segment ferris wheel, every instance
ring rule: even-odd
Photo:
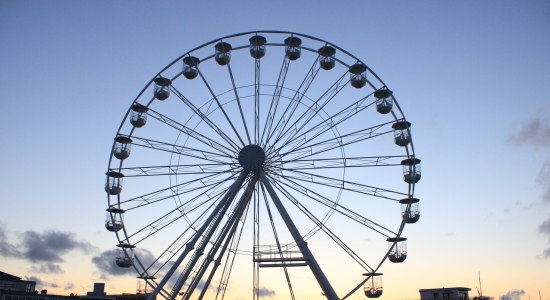
[[[191,299],[258,298],[275,295],[293,299],[315,298],[344,299],[356,296],[360,290],[370,299],[382,296],[381,267],[384,262],[401,263],[407,258],[406,238],[402,236],[405,225],[417,222],[420,216],[419,201],[414,195],[415,185],[421,178],[420,161],[415,155],[411,133],[411,123],[407,121],[391,90],[363,61],[334,44],[312,36],[284,31],[255,31],[230,35],[201,45],[185,53],[163,68],[143,89],[132,103],[121,123],[114,140],[106,174],[107,212],[105,227],[116,235],[118,253],[113,259],[120,268],[133,268],[151,289],[150,300],[155,297]]]

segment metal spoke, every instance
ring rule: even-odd
[[[276,228],[274,221],[269,204],[267,200],[267,197],[266,192],[264,187],[262,185],[262,193],[263,195],[266,208],[272,229],[273,233],[275,239],[278,252],[280,258],[282,263],[284,272],[287,282],[291,297],[294,300],[295,298],[294,292],[285,262]]]
[[[405,155],[400,155],[398,156],[382,156],[360,157],[348,157],[330,158],[308,159],[298,159],[286,161],[277,161],[270,166],[274,169],[278,168],[281,170],[297,170],[320,169],[330,169],[337,168],[341,169],[345,168],[364,167],[391,166],[401,166],[400,162],[393,162],[394,159],[398,158],[402,159],[408,157]],[[288,167],[283,166],[286,164],[292,164]]]
[[[244,114],[238,93],[230,63],[227,64],[229,74],[231,79],[233,90],[234,91],[238,106],[242,120],[245,130],[247,138],[249,144],[252,144],[247,124],[245,118]]]
[[[223,199],[219,202],[214,210],[203,224],[197,231],[193,239],[188,243],[187,243],[184,251],[174,263],[168,272],[158,285],[156,289],[149,295],[148,300],[155,300],[156,296],[179,266],[185,258],[189,252],[193,249],[195,244],[199,239],[207,228],[217,227],[223,215],[228,208],[230,203],[235,196],[238,190],[243,183],[248,173],[243,171],[228,190]],[[173,289],[170,296],[172,300],[175,298],[181,288],[180,282],[181,280],[181,275]]]
[[[132,145],[175,154],[198,159],[214,163],[221,163],[219,164],[227,163],[227,160],[234,161],[234,157],[224,153],[217,153],[184,146],[176,145],[155,140],[136,136],[132,136]]]
[[[305,137],[306,135],[313,136],[308,141],[316,137],[321,136],[328,131],[334,128],[338,125],[350,119],[354,116],[358,114],[365,109],[371,106],[375,102],[367,102],[368,97],[373,94],[369,94],[336,113],[323,120],[317,124],[306,131],[300,134]],[[300,137],[296,136],[285,143],[286,144],[291,144]]]
[[[230,255],[227,255],[227,257],[223,272],[222,273],[222,278],[218,287],[216,298],[217,299],[221,291],[221,299],[223,300],[225,296],[225,293],[227,289],[229,279],[230,279],[238,249],[240,243],[240,239],[241,235],[239,237],[232,240],[232,244],[230,248],[229,254],[233,254],[232,258],[230,258]],[[240,233],[242,235],[242,227]]]
[[[207,290],[216,271],[221,262],[229,244],[229,243],[233,243],[236,241],[237,247],[240,241],[248,213],[250,205],[250,201],[245,211],[242,215],[242,219],[241,222],[242,224],[238,234],[231,237],[231,239],[227,239],[219,254],[217,259],[215,260],[215,264],[211,272],[202,289],[199,299],[203,299],[204,295]],[[231,252],[236,253],[236,248]],[[229,253],[228,256],[229,258]]]
[[[245,221],[243,219],[243,227],[242,225],[238,236],[232,239],[231,244],[224,266],[219,284],[217,289],[216,300],[221,293],[222,300],[224,298],[227,287],[227,282],[229,281],[239,245],[240,243]],[[253,193],[254,198],[258,193]],[[247,214],[245,211],[245,219]],[[233,255],[231,259],[231,254]]]
[[[353,259],[366,270],[371,270],[373,269],[344,242],[340,238],[324,225],[325,224],[321,221],[303,205],[290,193],[279,184],[275,183],[275,187],[281,192],[304,214],[317,226],[323,231],[340,247]]]
[[[132,238],[138,234],[148,231],[147,235],[139,240],[134,242],[133,245],[137,245],[144,240],[152,236],[173,223],[182,218],[185,218],[188,214],[192,212],[216,198],[220,197],[223,193],[223,191],[219,191],[213,198],[208,198],[201,202],[192,205],[190,204],[199,198],[204,194],[201,194],[194,197],[165,214],[133,233],[128,235],[126,239],[127,243]],[[169,216],[178,212],[180,212],[179,215],[170,220],[167,220]],[[179,209],[183,209],[186,211],[183,212]],[[211,206],[204,210],[207,211]]]
[[[183,300],[188,300],[192,295],[193,290],[196,288],[210,264],[214,259],[218,250],[224,245],[220,252],[222,256],[229,242],[235,234],[237,228],[238,222],[242,217],[248,206],[255,186],[257,181],[257,177],[253,176],[249,183],[247,188],[244,192],[229,218],[226,222],[204,261],[200,266],[199,270],[192,280],[184,294]]]
[[[217,174],[212,174],[202,177],[186,181],[179,184],[164,188],[128,199],[119,202],[119,204],[125,204],[133,202],[139,202],[136,206],[125,208],[126,211],[138,208],[172,198],[176,196],[182,195],[190,191],[194,191],[198,189],[209,187],[218,183],[223,183],[235,178],[233,174],[222,179],[214,180],[215,176],[227,175],[227,172],[221,172]],[[171,192],[170,196],[160,196],[165,192]],[[197,187],[192,184],[198,184],[203,186]]]
[[[257,257],[257,248],[259,245],[260,222],[259,197],[258,193],[254,193],[254,203],[253,236],[253,257]],[[259,300],[259,263],[253,260],[253,300]]]
[[[286,77],[287,72],[290,64],[290,60],[285,56],[282,63],[275,89],[268,112],[260,141],[261,146],[265,148],[265,143],[261,143],[264,141],[264,137],[266,132],[270,132],[275,118],[281,95]]]
[[[367,185],[356,182],[321,175],[307,172],[288,170],[288,172],[295,173],[297,176],[292,176],[288,174],[284,175],[287,178],[315,184],[322,186],[335,188],[376,197],[394,201],[400,201],[397,199],[385,195],[387,194],[392,194],[400,197],[407,196],[409,194]],[[277,174],[279,176],[283,175]]]
[[[260,98],[260,88],[261,82],[260,78],[261,72],[260,63],[260,59],[255,59],[255,75],[254,94],[255,98],[254,119],[255,128],[254,131],[254,144],[258,144],[259,140],[259,126]]]
[[[235,134],[243,146],[245,146],[246,145],[235,127],[233,123],[227,114],[225,110],[215,94],[207,80],[200,70],[201,69],[197,67],[198,73],[202,80],[205,85],[210,92],[213,98],[217,104],[219,109],[221,110],[227,121],[233,130]]]
[[[171,86],[171,89],[176,96],[189,108],[198,116],[213,130],[235,150],[237,151],[239,150],[239,146],[233,142],[231,138],[230,138],[205,114],[198,108],[188,99],[182,94],[173,86]],[[223,147],[227,149],[224,145]]]
[[[353,210],[344,206],[343,205],[328,198],[319,193],[284,176],[280,176],[288,182],[278,181],[277,182],[278,185],[284,185],[305,196],[315,201],[328,208],[333,210],[350,219],[386,237],[395,236],[397,233],[380,224],[369,219],[364,216],[357,213]],[[374,226],[378,227],[386,232],[388,233],[384,233],[373,227]]]
[[[177,130],[211,148],[218,151],[227,156],[230,156],[233,151],[239,148],[220,130],[214,125],[210,126],[217,129],[219,134],[224,136],[224,140],[234,149],[231,149],[199,133],[193,129],[186,126],[161,113],[154,110],[150,109],[148,113],[149,115],[163,123]],[[200,117],[207,118],[204,114]],[[211,123],[205,122],[209,125]]]
[[[269,145],[269,140],[279,132],[283,131],[287,124],[290,120],[316,77],[320,69],[319,67],[318,60],[316,59],[305,76],[297,90],[287,106],[281,115],[281,118],[277,122],[275,126],[272,131],[269,131],[266,140],[264,144]]]
[[[382,127],[388,123],[377,125],[377,126],[360,130],[328,139],[309,145],[296,148],[292,151],[285,151],[284,153],[273,155],[274,158],[280,158],[291,154],[298,155],[293,158],[295,159],[301,159],[339,148],[380,136],[393,132],[392,130],[380,132],[379,131]],[[321,149],[313,150],[313,147],[317,147]]]
[[[171,298],[175,298],[185,283],[191,272],[198,261],[209,242],[216,229],[222,221],[223,217],[229,208],[233,199],[243,183],[248,172],[243,171],[237,180],[235,185],[230,188],[227,193],[226,201],[221,201],[219,205],[220,209],[219,212],[212,216],[212,220],[210,222],[206,222],[204,228],[206,231],[204,235],[200,234],[197,234],[196,239],[193,240],[193,246],[202,236],[202,239],[190,259],[187,263],[183,271],[180,275],[176,283],[172,289]]]
[[[352,295],[364,285],[364,284],[372,277],[368,276],[366,278],[361,281],[360,282],[360,283],[355,286],[350,292],[343,297],[342,296],[342,300],[346,299]],[[375,272],[375,270],[372,271]]]
[[[150,267],[144,268],[146,272],[154,266],[162,257],[167,256],[164,263],[160,266],[157,269],[154,273],[150,274],[151,276],[155,276],[160,270],[170,262],[173,257],[177,255],[181,250],[189,241],[192,237],[192,236],[188,238],[185,242],[178,242],[186,235],[189,230],[195,230],[195,226],[199,224],[201,220],[222,195],[220,192],[218,199],[215,199],[210,206],[199,215],[176,239],[148,266]]]
[[[274,148],[276,144],[284,138],[286,138],[287,141],[295,137],[320,111],[322,111],[325,106],[345,87],[349,80],[345,80],[347,73],[345,73],[333,84],[313,103],[307,108],[305,112],[292,123],[287,129],[284,127],[272,144],[272,148]],[[298,125],[298,122],[304,118],[306,118],[301,125]],[[272,150],[270,149],[267,151],[269,152]]]
[[[127,177],[157,176],[176,175],[188,175],[211,174],[218,174],[226,172],[236,173],[239,167],[237,163],[232,164],[199,164],[173,165],[159,166],[137,167],[128,167],[120,168],[120,171]]]
[[[189,227],[182,231],[180,235],[170,244],[168,246],[145,270],[148,271],[155,266],[162,257],[165,257],[165,262],[160,265],[156,267],[156,271],[148,275],[155,276],[165,267],[171,262],[172,258],[176,256],[183,248],[186,244],[192,237],[192,236],[182,242],[183,237],[191,230],[195,230],[195,226],[199,223],[202,217],[204,217],[210,208],[210,207],[202,213]],[[214,202],[211,204],[213,205],[216,203]],[[168,293],[168,291],[165,292]]]
[[[309,267],[317,280],[325,295],[330,300],[338,300],[339,298],[321,269],[308,247],[306,242],[303,239],[286,210],[284,206],[279,199],[275,191],[269,181],[264,172],[260,171],[261,184],[266,188],[271,198],[284,221],[287,227],[300,250],[303,256],[307,259]]]

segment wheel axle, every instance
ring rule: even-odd
[[[266,157],[264,150],[258,145],[251,144],[243,147],[239,153],[238,157],[238,161],[245,171],[256,171],[260,169],[263,165],[265,161]]]

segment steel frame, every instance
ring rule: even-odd
[[[390,120],[348,132],[339,132],[373,107],[373,91],[387,86],[367,65],[368,93],[335,110],[331,107],[349,85],[348,73],[344,72],[315,98],[308,95],[320,74],[317,55],[296,89],[285,86],[292,62],[284,55],[269,103],[262,107],[262,101],[271,86],[262,82],[262,58],[254,58],[254,84],[239,86],[237,75],[230,61],[225,65],[235,99],[227,101],[220,97],[226,93],[216,92],[216,82],[198,66],[198,79],[211,98],[200,105],[173,84],[170,88],[171,93],[192,115],[187,121],[178,120],[154,105],[155,99],[144,95],[153,87],[154,79],[169,73],[181,59],[222,41],[228,42],[256,35],[299,37],[315,45],[331,45],[341,55],[335,59],[344,70],[361,60],[336,45],[312,36],[292,32],[267,30],[240,33],[213,40],[188,51],[163,68],[141,91],[132,104],[141,102],[147,107],[150,120],[177,132],[184,142],[170,142],[144,135],[134,128],[126,129],[131,110],[126,113],[116,135],[131,138],[135,149],[178,157],[177,163],[128,166],[110,155],[108,170],[122,173],[128,180],[167,177],[171,179],[168,186],[134,196],[108,195],[108,207],[130,213],[162,205],[169,201],[176,201],[176,206],[137,229],[124,227],[115,233],[120,244],[132,246],[123,248],[128,257],[134,257],[134,268],[154,290],[148,300],[160,295],[170,300],[180,295],[189,300],[195,290],[200,290],[199,300],[205,297],[219,266],[225,261],[216,296],[223,298],[235,259],[238,254],[256,254],[255,248],[249,252],[240,250],[239,245],[249,207],[253,205],[254,245],[259,243],[261,199],[265,202],[268,220],[272,228],[280,258],[276,265],[283,267],[292,300],[295,296],[287,267],[292,267],[292,259],[284,260],[275,224],[275,216],[268,207],[271,201],[293,239],[290,245],[298,248],[303,257],[299,260],[309,267],[327,299],[340,299],[305,240],[320,230],[370,275],[376,273],[388,256],[389,250],[376,264],[369,264],[324,224],[335,213],[385,238],[401,236],[405,225],[403,220],[395,230],[340,203],[342,192],[399,204],[399,199],[414,196],[415,184],[408,184],[405,192],[367,184],[361,181],[347,179],[345,174],[353,169],[364,170],[368,168],[399,168],[401,159],[415,157],[413,140],[403,148],[403,155],[354,156],[346,154],[346,149],[391,135],[391,126],[395,121],[407,121],[396,99],[392,96],[395,108],[389,116]],[[151,262],[141,261],[139,252],[132,249],[183,220],[189,225]],[[246,145],[260,145],[267,159],[258,170],[246,170],[236,156]],[[299,230],[288,210],[289,206],[294,207],[315,225],[310,231]],[[305,198],[327,209],[329,213],[319,216],[301,203]],[[254,298],[259,299],[259,262],[254,261]],[[347,299],[371,277],[367,276],[344,295],[341,299]],[[305,52],[316,53],[317,48],[304,43],[300,48]],[[334,199],[325,195],[316,188],[334,189]],[[273,43],[268,39],[267,48],[284,47],[284,43]],[[247,98],[254,98],[252,111],[244,104]],[[247,50],[248,45],[233,45],[233,51]],[[201,64],[213,60],[214,54],[201,58]],[[174,83],[182,76],[180,71],[170,77]],[[177,276],[171,288],[165,286]],[[209,273],[204,285],[201,278]],[[159,275],[163,276],[159,282],[154,277]],[[283,94],[292,91],[292,97]],[[117,216],[111,212],[111,221]],[[253,92],[243,93],[251,88]]]

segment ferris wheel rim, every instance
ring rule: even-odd
[[[170,63],[163,69],[146,85],[133,102],[133,103],[138,103],[137,101],[151,85],[161,74],[183,58],[200,49],[218,42],[230,39],[230,38],[252,34],[290,34],[314,40],[325,43],[334,47],[340,51],[362,63],[362,61],[345,50],[327,41],[307,35],[292,32],[267,30],[262,30],[260,31],[252,31],[235,34],[222,37],[203,44],[185,53]],[[123,136],[119,134],[131,111],[130,107],[117,131],[117,136]],[[395,106],[398,110],[401,116],[401,120],[406,121],[405,117],[396,99],[392,96]],[[414,157],[414,148],[412,138],[410,144],[410,150],[412,154],[409,153],[409,148],[406,148],[408,158],[409,157]],[[374,75],[385,88],[386,84],[365,64],[366,69],[370,74]],[[115,233],[120,243],[123,241],[128,240],[126,229],[124,227],[122,232],[126,237],[126,239],[121,239],[118,232]],[[397,232],[397,237],[401,236],[403,230],[405,226],[405,222],[403,219],[399,229]],[[387,253],[378,266],[372,269],[372,273],[376,272],[389,255]],[[409,185],[409,197],[414,197],[414,184]],[[109,159],[109,171],[117,169],[117,168],[111,168],[111,163],[113,158],[112,154]],[[183,74],[179,73],[171,80],[173,81],[179,78]],[[127,137],[131,138],[135,128],[132,128]],[[284,46],[281,44],[265,44],[268,46]],[[122,160],[121,160],[118,167],[118,171],[122,169]],[[154,97],[146,105],[148,108],[154,100]],[[117,195],[118,204],[120,204],[120,195]],[[397,116],[392,112],[394,119],[398,120]],[[113,152],[115,147],[115,142],[113,144],[111,152]],[[211,59],[213,55],[203,59],[206,60]],[[341,61],[337,61],[346,67],[347,65]],[[111,207],[110,196],[108,196],[110,209]],[[127,248],[122,247],[123,251],[127,251]],[[305,46],[301,48],[308,50]],[[155,284],[154,279],[150,279]],[[136,259],[140,260],[135,256]],[[136,268],[138,272],[140,271]]]

